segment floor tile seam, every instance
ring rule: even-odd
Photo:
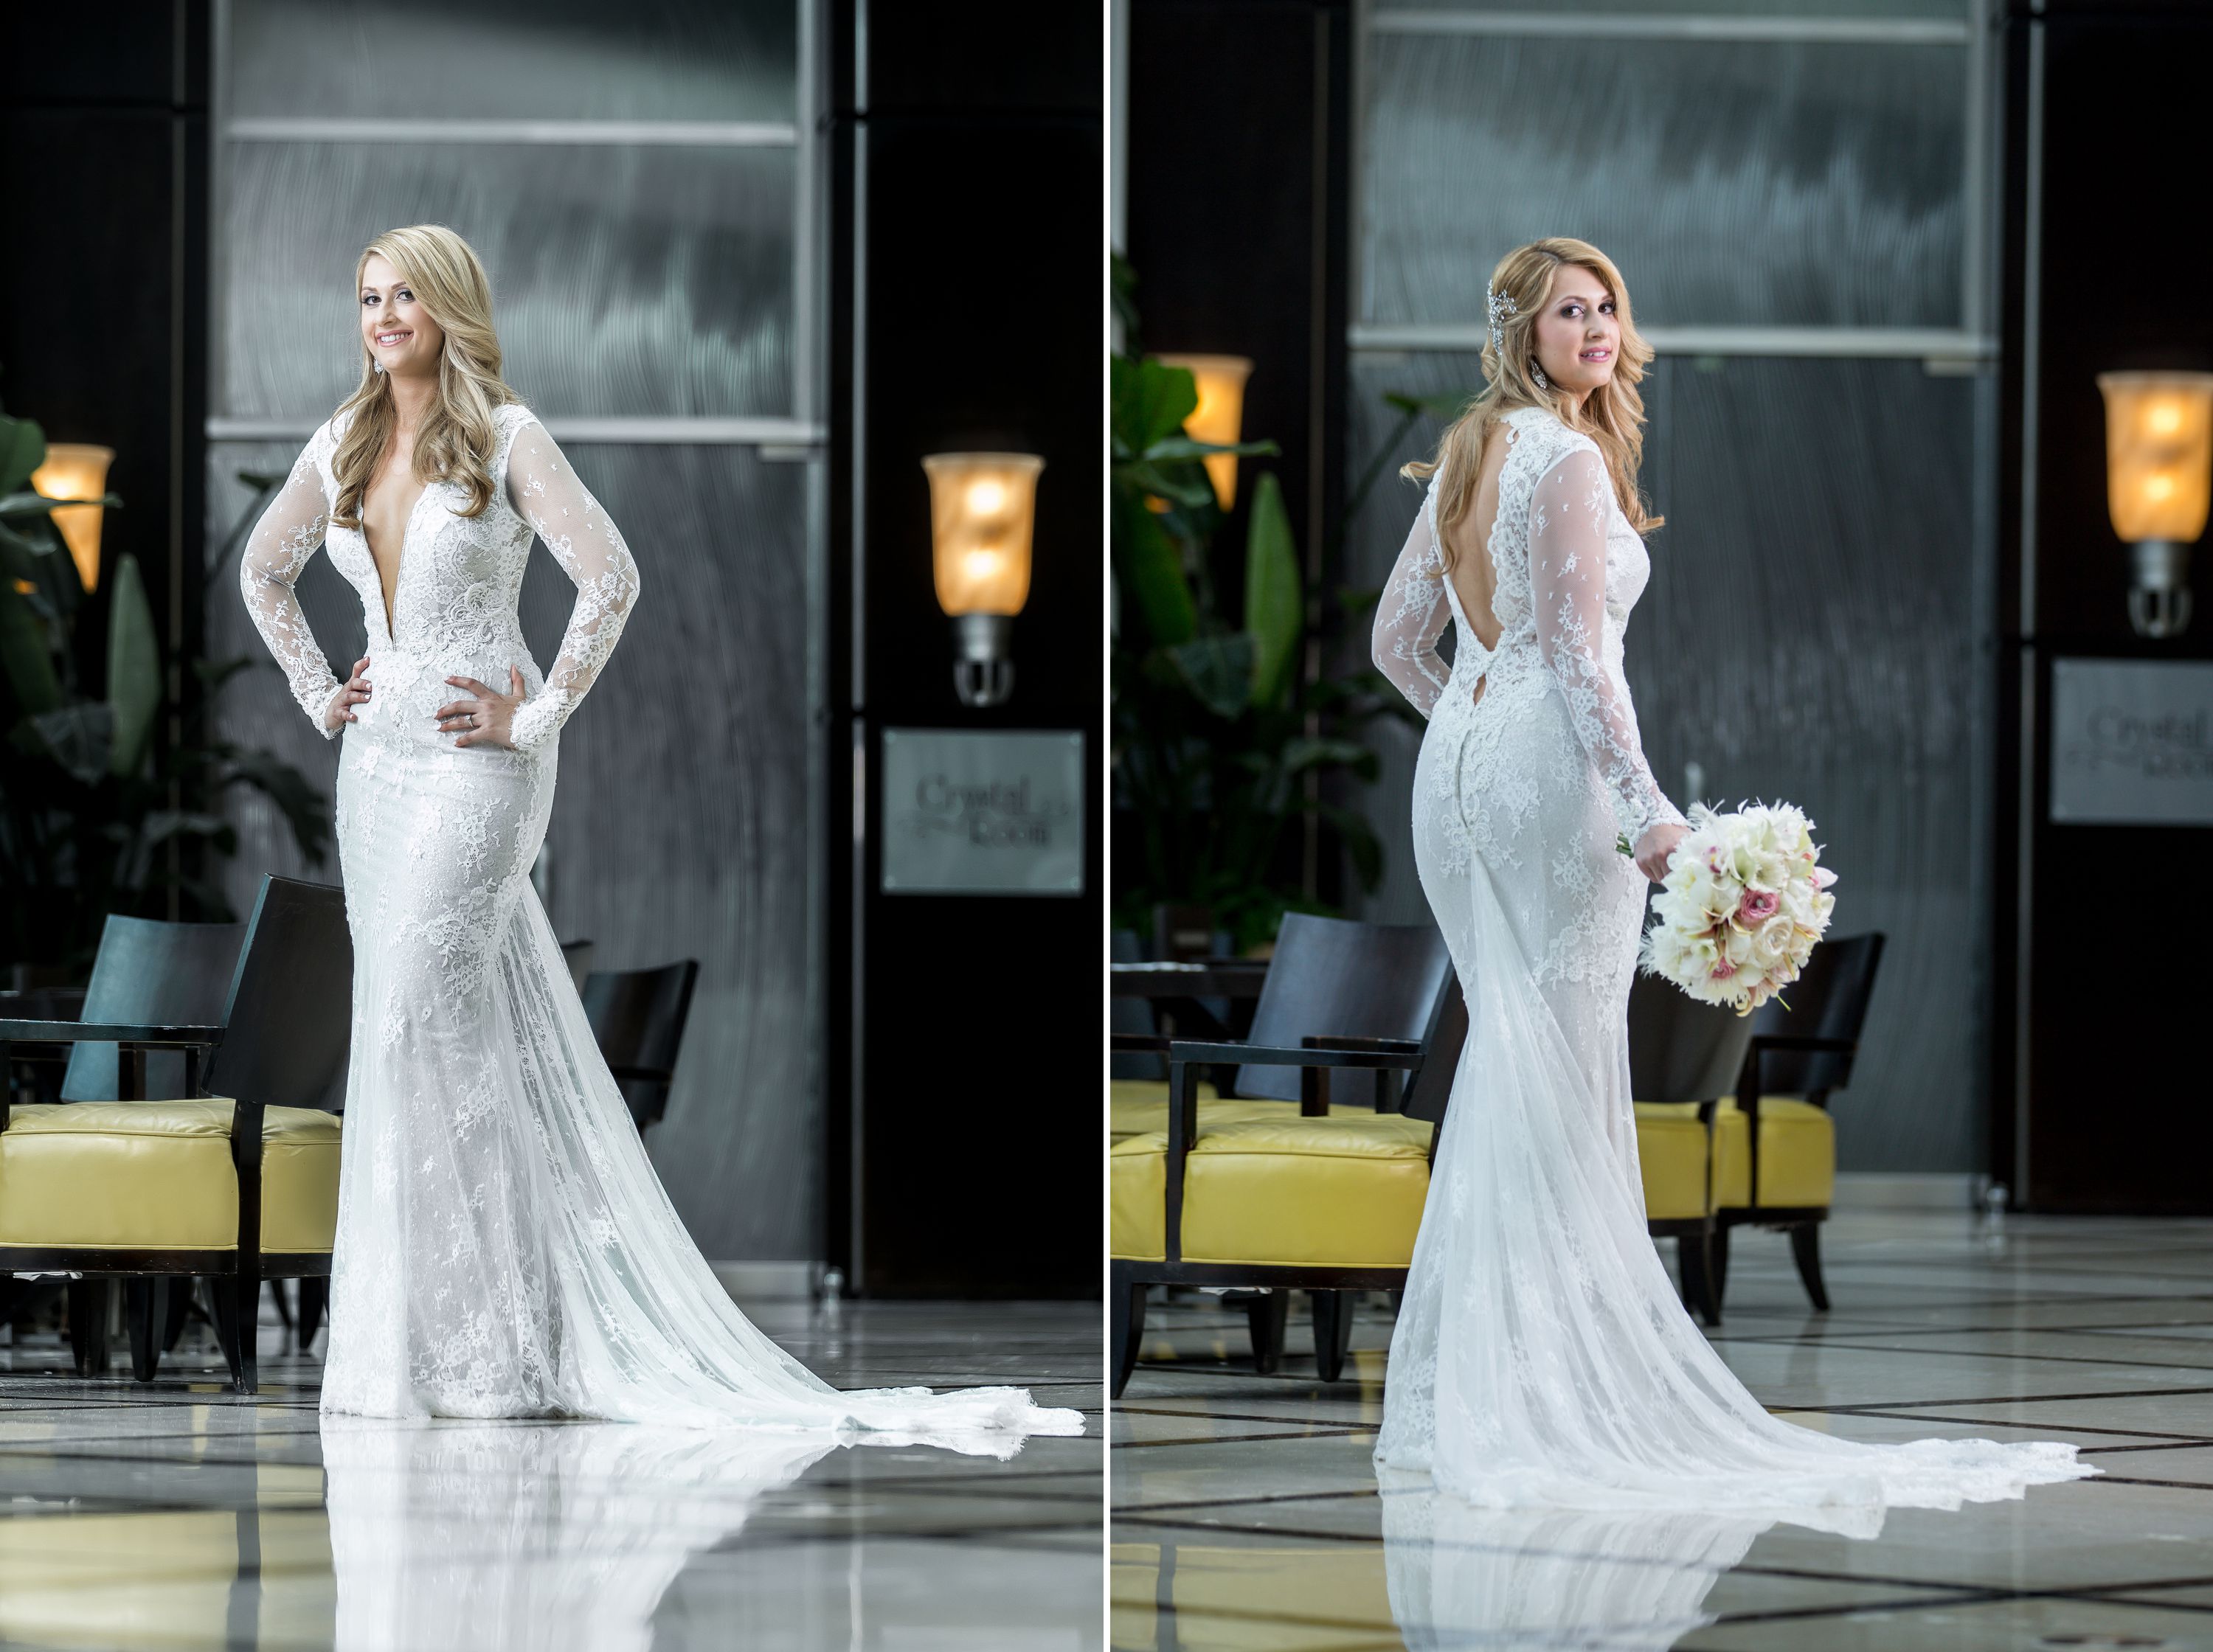
[[[1896,1402],[1859,1402],[1854,1406],[1828,1406],[1830,1410],[1864,1409],[1886,1405],[1925,1408],[1986,1405],[2042,1404],[2100,1399],[2128,1399],[2147,1398],[2177,1398],[2213,1394],[2213,1387],[2184,1387],[2092,1392],[2037,1395],[1984,1395]]]
[[[1259,1494],[1241,1497],[1186,1500],[1176,1502],[1119,1505],[1115,1511],[1117,1518],[1126,1511],[1146,1514],[1149,1517],[1161,1513],[1178,1513],[1198,1509],[1265,1507],[1285,1503],[1356,1500],[1379,1497],[1378,1489],[1371,1486],[1302,1492]]]
[[[749,1551],[820,1545],[847,1547],[861,1542],[960,1543],[987,1547],[998,1538],[1035,1533],[1099,1533],[1104,1521],[1031,1521],[1016,1523],[974,1522],[940,1528],[889,1527],[870,1524],[856,1530],[807,1530],[796,1527],[756,1532],[751,1523],[719,1541],[691,1551],[700,1559],[738,1557]],[[553,1560],[564,1558],[559,1551],[547,1550],[544,1557]]]
[[[1925,1412],[1844,1407],[1785,1407],[1771,1411],[1771,1415],[1823,1415],[1865,1417],[1879,1420],[1915,1421],[1957,1423],[1968,1426],[2025,1430],[2045,1429],[2070,1432],[2141,1438],[2172,1444],[2206,1443],[2207,1436],[2152,1430],[2118,1429],[2054,1420],[2016,1421]]]
[[[1109,1449],[1119,1452],[1179,1446],[1189,1447],[1292,1440],[1316,1440],[1358,1436],[1372,1437],[1380,1431],[1373,1425],[1363,1428],[1292,1429],[1282,1432],[1259,1433],[1221,1436],[1195,1436],[1164,1440],[1129,1440],[1113,1442]]]
[[[948,1483],[995,1483],[1060,1478],[1098,1478],[1105,1473],[1102,1466],[1011,1471],[1003,1475],[986,1470],[966,1471],[960,1474],[941,1476],[901,1473],[876,1478],[867,1472],[843,1478],[834,1476],[821,1478],[804,1478],[793,1484],[799,1488],[820,1485],[887,1486],[897,1489],[911,1486],[927,1487]]]
[[[2080,1446],[2077,1450],[2080,1455],[2191,1449],[2213,1448],[2213,1438],[2185,1436],[2173,1439],[2155,1441],[2139,1444]]]
[[[2213,1361],[2189,1363],[2084,1355],[2045,1354],[1991,1349],[1979,1350],[1884,1347],[1824,1339],[1777,1337],[1731,1338],[1734,1346],[1816,1347],[1826,1350],[1857,1351],[1910,1356],[2015,1360],[2048,1362],[2084,1363],[2103,1368],[2120,1367],[2164,1370],[2213,1372]]]
[[[2088,1477],[2078,1483],[2088,1484],[2144,1486],[2155,1488],[2213,1492],[2213,1481],[2194,1482],[2137,1477],[2119,1476],[2102,1473],[2096,1476]]]
[[[2158,1335],[2150,1326],[2181,1323],[2213,1329],[2213,1319],[2203,1321],[2123,1322],[2112,1325],[2075,1325],[2027,1327],[1955,1326],[1937,1327],[1904,1326],[1856,1329],[1838,1332],[1834,1326],[1816,1326],[1801,1332],[1757,1332],[1741,1334],[1707,1328],[1707,1340],[1717,1344],[1799,1343],[1812,1345],[1829,1344],[1833,1336],[1886,1335],[1901,1338],[2003,1333],[2009,1332],[2025,1337],[2120,1334],[2148,1340],[2162,1340],[2204,1346],[2208,1338]]]
[[[1114,1414],[1144,1415],[1265,1423],[1327,1422],[1350,1426],[1353,1419],[1319,1417],[1307,1418],[1210,1410],[1194,1411],[1156,1405],[1150,1406],[1116,1405]],[[1362,1421],[1359,1426],[1380,1427],[1380,1422]]]

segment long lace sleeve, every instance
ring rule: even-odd
[[[509,501],[531,526],[576,587],[576,595],[558,658],[541,690],[515,711],[509,739],[518,750],[535,750],[549,741],[572,713],[611,655],[639,592],[637,569],[621,533],[568,463],[543,426],[532,419],[515,434],[507,473]]]
[[[1644,756],[1627,684],[1606,661],[1604,646],[1607,523],[1613,502],[1610,479],[1601,456],[1589,448],[1578,447],[1552,465],[1536,484],[1530,502],[1529,563],[1539,653],[1562,689],[1575,733],[1610,792],[1618,824],[1633,848],[1652,824],[1684,820],[1657,784]]]
[[[327,740],[338,732],[324,724],[325,713],[343,686],[331,670],[308,625],[295,589],[297,576],[324,539],[328,517],[328,503],[314,457],[324,433],[320,430],[299,454],[287,480],[259,520],[244,549],[239,570],[241,593],[250,617],[288,680],[293,698]]]
[[[1446,688],[1451,673],[1436,647],[1451,617],[1444,584],[1446,574],[1434,531],[1433,480],[1379,601],[1372,633],[1372,656],[1377,668],[1427,719]]]

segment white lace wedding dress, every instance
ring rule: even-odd
[[[362,598],[372,695],[344,730],[335,820],[354,954],[351,1048],[322,1410],[381,1417],[572,1417],[700,1427],[1080,1433],[1078,1412],[1035,1407],[1022,1389],[836,1391],[777,1346],[734,1306],[669,1203],[594,1041],[553,932],[529,880],[553,796],[559,730],[607,661],[639,590],[636,565],[620,534],[529,410],[514,402],[497,410],[491,503],[474,520],[452,514],[466,498],[458,482],[431,482],[412,509],[388,625],[380,576],[363,532],[333,524],[332,424],[318,428],[249,539],[240,574],[247,608],[316,726],[340,686],[307,627],[293,582],[320,544]],[[516,601],[534,532],[577,588],[555,667],[542,676],[520,631]],[[505,692],[510,663],[522,670],[529,697],[514,717],[514,749],[458,747],[434,724],[436,708],[464,695],[444,679],[464,674]]]
[[[1630,1086],[1625,1009],[1649,883],[1615,844],[1679,815],[1646,765],[1623,668],[1623,626],[1650,572],[1644,546],[1619,509],[1596,443],[1539,407],[1505,414],[1509,442],[1488,547],[1496,576],[1497,648],[1482,647],[1439,557],[1434,481],[1381,600],[1373,637],[1377,665],[1429,719],[1417,762],[1411,813],[1417,869],[1464,989],[1470,1020],[1388,1360],[1379,1465],[1427,1472],[1438,1487],[1481,1506],[1781,1511],[1868,1503],[1949,1508],[2094,1472],[2068,1444],[1930,1440],[1881,1446],[1844,1441],[1771,1417],[1731,1373],[1685,1311],[1647,1231]],[[1448,618],[1458,628],[1451,667],[1436,651]]]

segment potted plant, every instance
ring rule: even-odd
[[[223,922],[235,917],[207,868],[207,856],[235,853],[236,832],[218,812],[224,796],[238,786],[260,791],[277,807],[306,858],[320,865],[331,830],[324,804],[299,771],[268,753],[210,737],[208,703],[248,660],[193,663],[202,692],[190,707],[168,706],[158,633],[136,558],[122,554],[97,597],[87,592],[50,516],[58,501],[38,495],[29,479],[46,454],[40,425],[0,413],[0,954],[18,978],[82,976],[108,912]],[[172,738],[163,738],[166,714],[180,711]],[[111,494],[94,503],[111,509],[123,503]]]

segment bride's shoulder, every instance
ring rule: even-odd
[[[1597,443],[1586,433],[1574,429],[1551,409],[1533,404],[1512,409],[1500,417],[1515,433],[1513,457],[1521,457],[1525,463],[1546,467],[1571,453],[1582,450],[1598,453]]]

